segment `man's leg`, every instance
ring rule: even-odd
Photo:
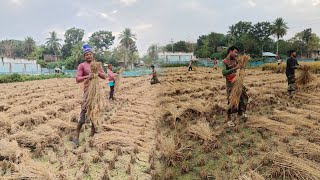
[[[96,134],[96,129],[94,124],[92,123],[90,124],[92,124],[90,136],[92,136],[90,137],[94,136],[95,132]]]
[[[110,94],[109,99],[114,99],[114,96],[113,98],[114,94],[114,86],[110,86]]]
[[[240,118],[240,121],[245,122],[247,119],[247,117],[245,113],[247,109],[248,99],[249,99],[247,94],[246,92],[246,88],[244,87],[241,95],[238,109],[238,114]]]
[[[80,113],[80,117],[78,123],[76,131],[76,138],[72,141],[78,146],[79,144],[79,138],[81,129],[83,125],[84,123],[85,125],[85,118],[86,110],[83,108],[82,108]]]
[[[295,77],[293,76],[289,76],[287,77],[288,79],[288,95],[291,99],[292,95],[292,92],[295,91]]]

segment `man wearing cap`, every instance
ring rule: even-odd
[[[84,43],[83,47],[83,51],[85,62],[79,64],[77,71],[76,78],[76,83],[80,83],[84,82],[84,90],[83,88],[84,94],[83,92],[84,95],[87,90],[89,85],[89,81],[93,78],[90,74],[90,65],[93,60],[94,60],[92,50],[90,46]],[[79,144],[79,137],[81,129],[86,120],[86,109],[87,109],[82,103],[81,108],[80,116],[77,127],[76,138],[72,139],[76,146],[80,145]],[[102,79],[106,79],[106,75],[102,67],[102,65],[99,70],[99,77]],[[96,129],[93,124],[92,124],[90,137],[91,136],[92,136],[96,133]]]

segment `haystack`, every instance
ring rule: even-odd
[[[276,172],[272,172],[273,176],[278,176],[274,178],[278,178],[280,177],[284,179],[305,179],[316,180],[320,179],[320,164],[313,162],[312,161],[294,157],[287,154],[278,153],[274,153],[269,157],[272,163],[273,169],[277,171]]]
[[[188,127],[188,131],[191,135],[195,136],[200,139],[204,141],[205,142],[215,141],[217,140],[214,134],[212,129],[209,124],[205,119],[205,118],[200,119],[202,120],[197,121],[197,123]]]
[[[118,87],[120,87],[120,83],[122,78],[122,75],[121,75],[124,70],[122,67],[118,73],[117,77],[115,79],[115,93],[119,93],[118,92],[120,88]]]
[[[160,152],[161,156],[165,161],[168,165],[172,165],[179,161],[183,160],[184,157],[187,150],[189,149],[188,146],[185,146],[181,144],[172,136],[168,137],[161,135],[160,140]]]
[[[101,67],[101,63],[99,62],[95,62],[95,61],[90,64],[91,71],[90,75],[94,77],[89,81],[89,85],[87,90],[85,94],[84,102],[84,106],[87,108],[86,117],[91,120],[91,121],[95,126],[99,125],[99,118],[106,105],[105,96],[105,95],[102,88],[100,83],[99,82],[99,68]]]
[[[244,68],[246,64],[250,59],[250,56],[246,55],[245,55],[239,57],[238,62],[241,66],[242,64],[242,68],[237,70],[236,76],[233,83],[233,87],[231,92],[230,101],[230,107],[235,108],[237,108],[239,104],[241,95],[243,90],[243,84],[245,75],[245,71]]]
[[[300,71],[299,72],[296,78],[296,82],[298,86],[304,86],[309,84],[313,82],[316,78],[311,72],[311,67],[306,65],[301,65]]]

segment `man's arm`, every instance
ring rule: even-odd
[[[223,76],[225,76],[235,73],[236,70],[240,68],[240,65],[239,64],[235,67],[231,69],[227,70],[226,67],[225,63],[223,66],[223,68],[222,72]]]
[[[79,83],[83,82],[84,80],[88,78],[88,76],[83,76],[83,68],[81,64],[78,66],[76,77],[76,82]]]

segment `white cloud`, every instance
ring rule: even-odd
[[[135,3],[138,1],[136,0],[120,0],[120,2],[126,5],[130,5]]]
[[[95,11],[86,9],[81,9],[77,14],[76,12],[76,16],[79,17],[99,17],[103,19],[106,19],[112,22],[116,21],[115,20],[112,16],[111,18],[111,15],[107,14],[109,13]],[[115,13],[110,13],[113,14]]]
[[[250,7],[255,7],[256,6],[256,2],[253,0],[248,0],[248,3]]]
[[[320,5],[320,0],[312,0],[313,6],[315,6]]]
[[[23,4],[24,0],[11,0],[9,1],[16,5],[21,6]]]
[[[183,1],[181,5],[182,8],[197,12],[198,13],[213,14],[211,13],[215,12],[210,9],[206,7],[198,1],[196,0],[191,0],[189,1]]]
[[[118,10],[114,10],[110,13],[114,14],[118,13]]]
[[[143,23],[141,24],[140,24],[134,27],[135,30],[139,31],[143,31],[149,29],[153,27],[153,25],[149,23],[150,24]]]

